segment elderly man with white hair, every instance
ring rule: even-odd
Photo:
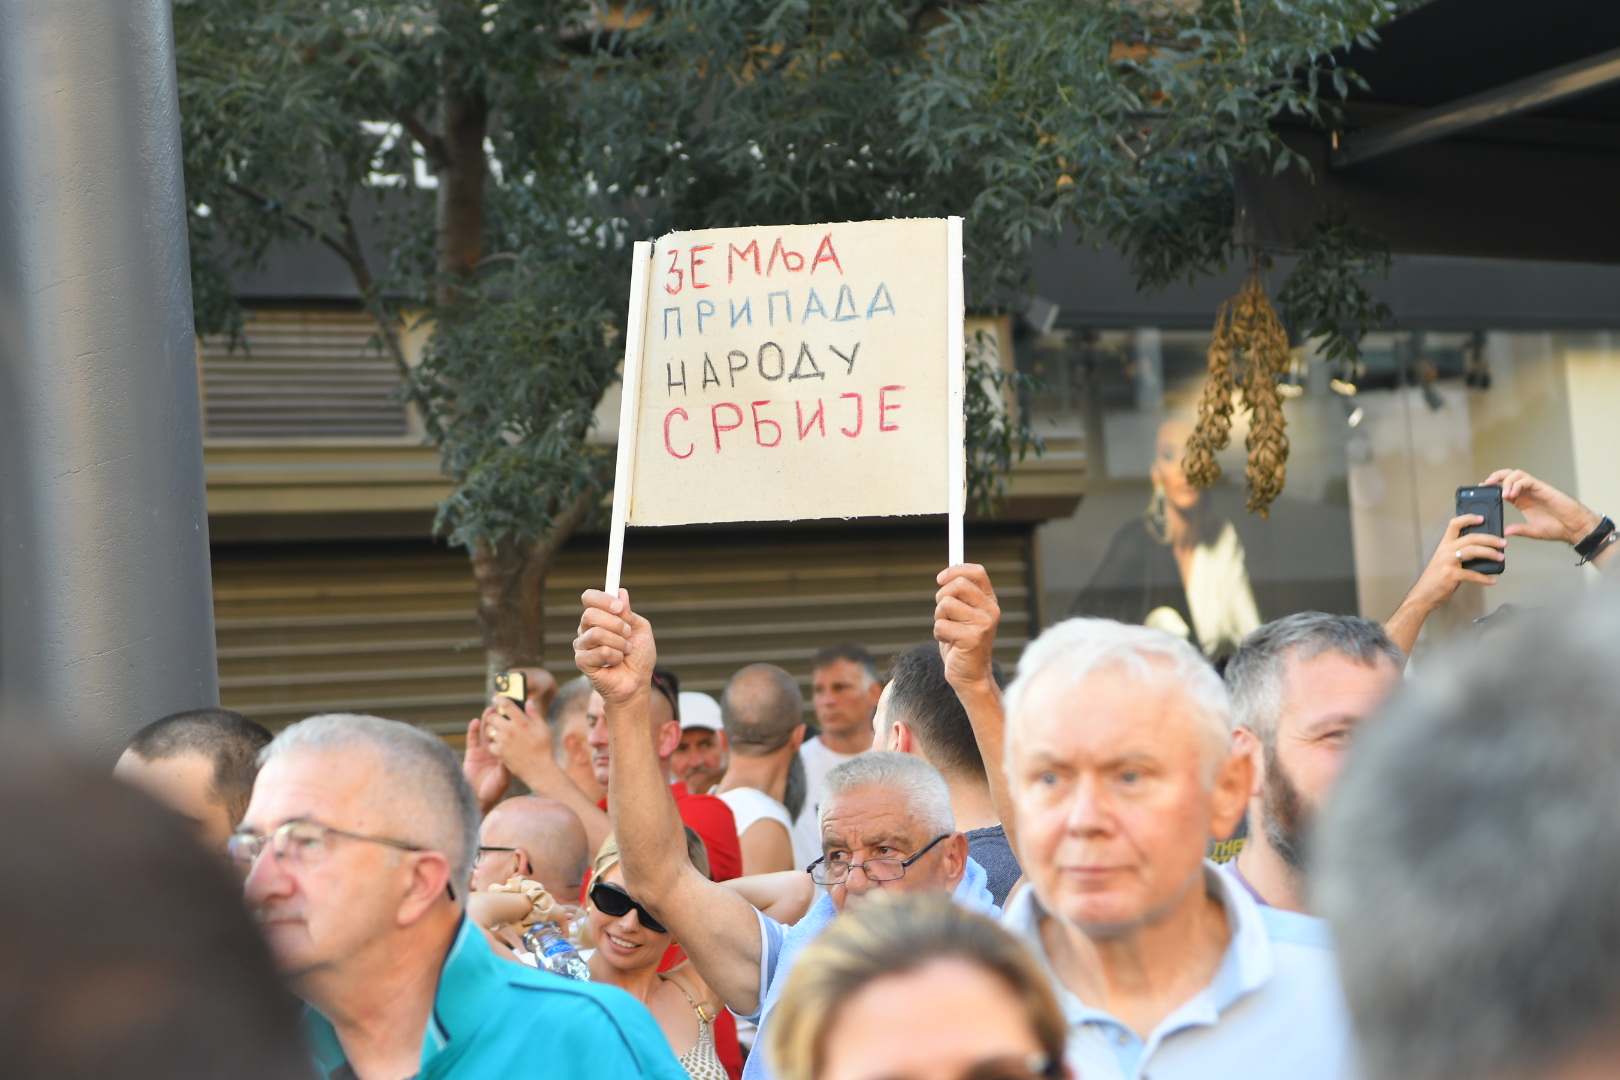
[[[614,751],[610,763],[611,812],[626,890],[644,910],[672,933],[708,985],[735,1014],[758,1024],[765,1039],[771,1014],[798,951],[840,913],[879,893],[948,893],[963,906],[994,911],[984,870],[969,858],[967,838],[955,828],[949,790],[937,769],[919,758],[889,751],[857,755],[827,773],[819,815],[820,854],[810,874],[828,892],[791,928],[753,909],[740,895],[700,874],[686,857],[676,805],[661,775],[655,744],[647,737],[650,682],[657,656],[650,622],[631,608],[628,591],[615,594],[587,590],[575,650],[576,662],[603,698]],[[765,1055],[756,1053],[746,1061],[744,1080],[767,1076]]]
[[[1010,900],[1004,922],[1025,939],[1051,970],[1069,1026],[1068,1065],[1087,1080],[1187,1080],[1333,1078],[1353,1075],[1349,1023],[1325,926],[1308,916],[1260,908],[1233,879],[1202,858],[1209,840],[1228,837],[1245,811],[1252,775],[1252,759],[1233,747],[1225,688],[1203,657],[1183,640],[1157,630],[1098,619],[1073,619],[1050,628],[1026,648],[1005,698],[1005,732],[999,703],[986,685],[962,696],[988,760],[1005,745],[1005,782],[995,786],[1011,803],[1007,817],[1029,885]],[[953,682],[967,685],[988,668],[984,637],[992,635],[998,608],[984,568],[965,564],[941,573],[935,626]]]
[[[679,1080],[685,1076],[648,1011],[622,990],[571,981],[499,959],[464,915],[465,883],[478,842],[478,807],[459,764],[440,739],[406,724],[367,716],[323,715],[293,724],[265,748],[250,804],[229,850],[246,872],[245,893],[279,966],[306,1003],[308,1033],[320,1075],[335,1080],[454,1080],[494,1076],[645,1077]]]

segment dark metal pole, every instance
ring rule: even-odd
[[[1346,168],[1399,150],[1455,135],[1479,126],[1595,92],[1620,81],[1620,49],[1613,49],[1503,85],[1358,132],[1338,136],[1328,158],[1333,168]]]
[[[51,729],[110,762],[135,728],[170,711],[218,703],[197,370],[192,318],[174,49],[169,0],[0,0],[0,722]]]

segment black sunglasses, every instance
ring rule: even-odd
[[[654,668],[650,679],[652,687],[659,691],[669,702],[672,708],[675,721],[680,722],[679,693],[679,680],[674,672],[659,666]]]
[[[634,910],[637,914],[640,924],[654,933],[670,933],[667,929],[649,914],[645,908],[633,899],[621,887],[599,881],[592,884],[589,895],[592,904],[603,913],[613,918],[622,918]]]

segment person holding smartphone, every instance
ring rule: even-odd
[[[1467,568],[1464,563],[1485,558],[1504,562],[1508,537],[1521,536],[1531,539],[1569,543],[1581,558],[1581,565],[1589,562],[1605,573],[1616,564],[1614,549],[1620,536],[1609,518],[1590,509],[1565,492],[1519,469],[1499,469],[1487,477],[1480,486],[1501,486],[1503,500],[1515,506],[1525,517],[1525,522],[1506,525],[1503,536],[1462,532],[1484,522],[1479,514],[1465,514],[1452,518],[1427,567],[1384,627],[1386,632],[1409,656],[1426,619],[1453,595],[1463,582],[1494,586],[1497,577]]]

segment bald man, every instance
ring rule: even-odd
[[[560,801],[530,795],[511,798],[497,805],[483,820],[470,880],[472,890],[481,891],[519,875],[540,882],[555,898],[566,903],[579,903],[590,856],[586,833],[576,814]]]
[[[821,855],[819,851],[794,851],[792,818],[784,804],[789,772],[805,735],[803,694],[794,678],[780,667],[762,663],[743,668],[730,679],[719,704],[730,757],[728,767],[715,792],[732,810],[736,822],[745,875],[802,869]]]

